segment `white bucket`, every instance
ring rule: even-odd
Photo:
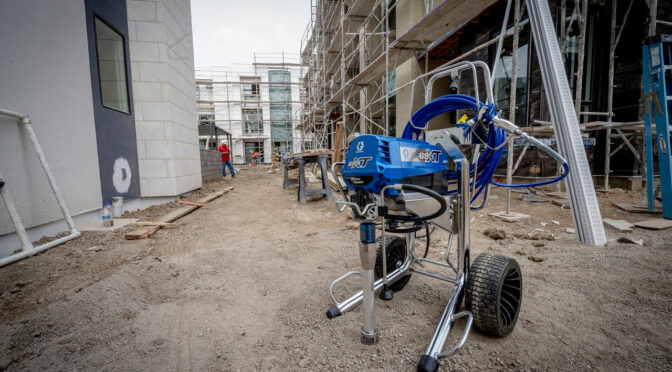
[[[116,218],[121,216],[123,212],[123,197],[112,197],[112,216]]]

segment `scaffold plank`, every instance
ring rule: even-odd
[[[366,66],[362,71],[347,83],[351,85],[366,85],[384,75],[386,66],[385,65],[385,54],[383,53]],[[399,64],[405,61],[414,55],[414,51],[409,49],[390,49],[388,59],[390,72],[394,67],[394,63]]]
[[[398,38],[389,45],[393,47],[418,48],[424,47],[435,41],[448,32],[459,27],[463,24],[489,7],[497,2],[496,0],[444,0]]]

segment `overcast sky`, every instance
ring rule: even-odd
[[[253,52],[275,53],[280,52],[299,53],[301,38],[310,17],[310,0],[191,0],[195,62],[196,67],[226,66],[232,63],[251,63],[253,59]]]

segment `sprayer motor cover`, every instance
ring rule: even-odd
[[[444,190],[443,179],[448,166],[448,159],[446,154],[441,148],[422,141],[373,135],[361,135],[352,140],[349,145],[343,172],[343,178],[349,189],[353,190],[362,189],[367,192],[379,193],[384,186],[404,183],[423,184],[440,192]],[[389,194],[396,194],[393,189]]]

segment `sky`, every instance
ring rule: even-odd
[[[298,54],[302,37],[310,17],[310,0],[191,0],[195,65],[198,69],[214,66],[227,66],[233,63],[253,63],[253,52],[264,53],[274,53],[285,52]]]

